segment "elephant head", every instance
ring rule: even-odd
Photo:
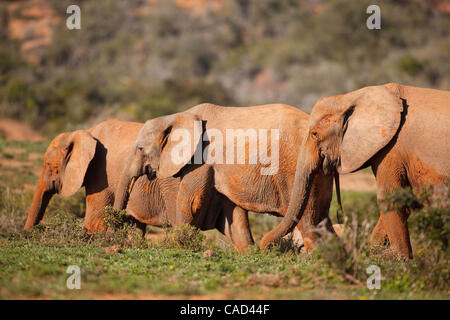
[[[141,129],[135,142],[131,150],[123,171],[115,196],[114,208],[120,210],[124,209],[127,205],[128,198],[131,193],[136,179],[145,174],[150,181],[156,177],[161,179],[170,177],[176,175],[185,165],[189,163],[200,141],[199,136],[196,140],[194,122],[200,120],[197,116],[186,113],[180,113],[148,120]]]
[[[82,130],[72,132],[62,133],[52,140],[44,156],[44,167],[37,184],[32,202],[24,228],[27,232],[42,219],[47,206],[52,196],[57,193],[62,197],[67,197],[75,193],[83,185],[85,174],[88,168],[89,164],[93,158],[96,150],[97,141],[88,131]]]
[[[403,103],[398,94],[396,85],[388,85],[367,87],[346,94],[319,99],[313,107],[310,117],[309,131],[300,148],[293,189],[287,213],[279,225],[265,236],[261,241],[262,248],[277,240],[285,234],[292,230],[301,218],[307,202],[315,173],[319,170],[336,175],[353,172],[361,168],[380,150],[387,145],[396,134],[400,126],[403,109]]]

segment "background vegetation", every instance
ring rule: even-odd
[[[73,2],[64,0],[39,0],[50,7],[59,22],[53,26],[51,43],[37,49],[30,63],[21,53],[23,41],[11,40],[7,27],[11,22],[24,17],[27,6],[31,1],[21,1],[12,9],[10,1],[0,3],[0,115],[27,121],[48,135],[82,126],[88,126],[112,116],[140,121],[187,108],[201,102],[211,102],[224,105],[250,105],[274,102],[291,104],[308,111],[319,97],[342,93],[368,85],[392,82],[449,90],[450,84],[450,21],[448,9],[442,10],[436,4],[440,1],[372,1],[317,0],[199,1],[195,11],[182,5],[190,1],[97,0],[80,0],[82,30],[68,30],[65,25],[66,7]],[[366,9],[371,3],[381,6],[382,30],[366,29]]]

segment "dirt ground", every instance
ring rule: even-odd
[[[0,132],[6,140],[25,141],[30,141],[35,142],[44,140],[43,136],[31,128],[27,125],[16,121],[11,119],[4,118],[0,118]]]

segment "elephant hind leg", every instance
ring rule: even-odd
[[[232,215],[232,220],[230,224],[231,228],[232,240],[234,245],[239,253],[244,253],[248,246],[254,244],[254,240],[251,232],[248,217],[248,212],[245,210],[235,205]]]

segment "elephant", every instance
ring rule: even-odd
[[[101,123],[91,129],[62,133],[52,140],[47,149],[44,156],[44,166],[37,185],[24,229],[29,231],[32,227],[40,222],[44,215],[47,206],[52,196],[57,193],[62,197],[69,197],[84,185],[86,193],[86,212],[84,220],[84,226],[89,232],[104,231],[105,227],[103,223],[105,206],[113,205],[114,195],[127,154],[143,125],[142,123],[121,121],[116,119],[112,119]],[[130,195],[127,210],[137,221],[137,226],[145,233],[146,224],[157,226],[174,223],[174,208],[172,199],[176,196],[180,183],[178,178],[156,179],[148,180],[146,176],[142,176],[136,182],[136,186]],[[237,207],[220,194],[213,194],[210,203],[211,210],[206,212],[205,216],[197,216],[196,225],[203,230],[216,228],[227,236],[233,243],[238,251],[242,252],[249,245],[254,243],[249,226],[247,212]]]
[[[380,205],[387,195],[400,188],[408,187],[417,194],[423,186],[444,184],[450,175],[450,92],[390,83],[383,85],[365,87],[345,94],[319,99],[312,108],[307,136],[302,144],[298,159],[293,192],[287,214],[277,227],[262,238],[262,246],[266,246],[293,229],[304,213],[304,205],[311,193],[311,180],[320,172],[350,173],[370,166],[377,181],[377,197],[380,209],[380,218],[371,235],[372,245],[384,241],[386,235],[392,249],[405,259],[413,257],[407,222],[410,211],[406,208],[396,209],[391,205],[384,208]]]
[[[114,193],[122,167],[122,157],[134,140],[143,124],[131,122],[124,122],[113,119],[101,123],[90,129],[61,133],[51,141],[44,155],[44,165],[37,184],[32,202],[24,228],[27,232],[35,225],[39,223],[43,217],[48,204],[54,194],[58,194],[63,198],[68,197],[84,186],[86,193],[86,211],[84,221],[84,227],[90,232],[105,230],[103,225],[104,207],[113,204]],[[134,194],[130,203],[130,209],[140,211],[144,209],[138,201],[134,201]],[[140,179],[139,184],[144,185],[145,179]]]
[[[126,207],[130,190],[134,190],[134,182],[142,176],[147,175],[149,179],[176,177],[180,179],[180,188],[177,196],[173,198],[176,203],[176,218],[178,222],[192,223],[203,210],[214,189],[241,209],[258,213],[266,213],[281,217],[286,214],[294,178],[300,142],[304,139],[308,124],[308,115],[295,107],[279,104],[244,107],[227,107],[204,103],[182,112],[146,121],[139,133],[127,160],[115,197],[114,208],[120,210]],[[306,214],[298,224],[298,229],[304,237],[306,250],[309,251],[316,236],[315,230],[318,224],[325,219],[328,231],[334,232],[328,215],[332,192],[332,176],[320,173],[315,176],[310,198],[305,208]],[[173,157],[182,149],[186,151],[183,157]],[[269,164],[267,153],[262,155],[263,151],[270,151],[272,157]],[[259,161],[255,155],[259,140]],[[222,142],[226,135],[229,139],[224,147]],[[184,142],[180,133],[184,133],[188,137]],[[270,133],[270,139],[266,136]]]

